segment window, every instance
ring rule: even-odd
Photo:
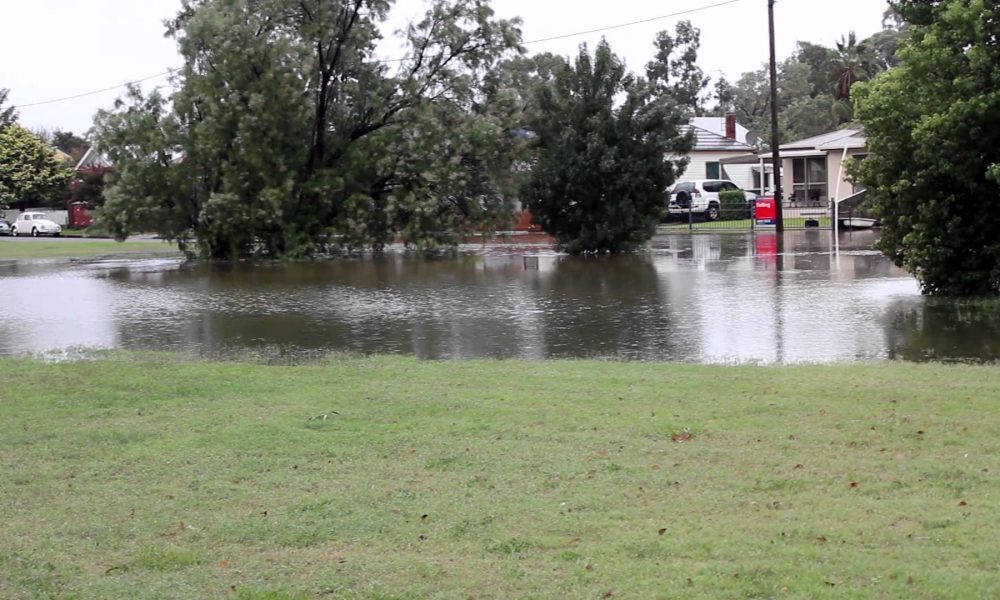
[[[813,206],[823,206],[829,202],[826,157],[808,157],[810,158],[793,159],[793,192],[788,201],[795,203]]]
[[[756,169],[753,172],[753,188],[761,194],[765,194],[771,187],[771,173],[769,172],[765,173],[763,185],[761,181],[761,172]]]
[[[707,162],[706,165],[706,178],[711,179],[719,179],[721,176],[721,166],[719,162]]]

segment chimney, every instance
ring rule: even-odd
[[[725,120],[725,138],[732,140],[736,140],[736,113],[730,112],[726,114]]]

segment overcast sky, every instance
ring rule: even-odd
[[[23,105],[79,94],[154,75],[181,63],[172,41],[164,38],[162,21],[176,14],[181,0],[89,0],[83,3],[66,0],[4,0],[4,15],[0,27],[0,88],[11,88],[9,103]],[[652,41],[656,32],[671,28],[678,20],[689,19],[703,32],[699,64],[714,79],[723,74],[732,80],[745,71],[757,69],[768,57],[767,0],[738,0],[734,3],[639,25],[527,46],[530,53],[546,51],[573,56],[581,43],[595,44],[603,34],[632,70],[641,70],[652,55]],[[493,7],[499,17],[521,16],[525,41],[594,29],[709,6],[726,0],[493,0]],[[884,0],[778,0],[776,7],[777,49],[779,60],[793,53],[797,39],[829,45],[852,29],[862,38],[881,30],[881,17],[887,4]],[[30,128],[61,128],[81,133],[89,129],[94,111],[110,105],[121,93],[121,89],[61,102],[20,108],[21,123]],[[424,0],[398,0],[391,23],[398,25],[421,13]],[[382,50],[386,57],[398,57],[397,44],[386,42]],[[163,83],[163,77],[143,84],[147,88]]]

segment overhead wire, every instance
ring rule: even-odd
[[[681,16],[737,3],[744,0],[726,0],[716,3],[679,11],[672,13],[593,29],[520,42],[521,46],[560,40],[575,37],[630,27]],[[63,102],[99,94],[163,77],[172,73],[175,69],[168,70],[146,77],[125,82],[121,84],[64,97],[17,105],[15,108],[19,109]],[[403,62],[409,58],[399,58],[376,61],[387,64]]]

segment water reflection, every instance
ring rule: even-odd
[[[908,360],[996,360],[1000,355],[1000,311],[957,309],[951,304],[924,301],[913,281],[872,250],[872,234],[845,234],[836,255],[829,232],[809,231],[778,235],[679,235],[656,238],[651,251],[643,255],[596,258],[569,258],[538,248],[491,248],[453,258],[425,259],[402,255],[290,265],[245,266],[191,265],[170,261],[48,263],[0,262],[0,288],[7,309],[0,335],[0,354],[20,354],[79,346],[175,350],[210,356],[264,348],[292,353],[338,351],[411,354],[430,359],[482,357],[616,357],[628,359],[709,362],[821,362],[896,358]]]

